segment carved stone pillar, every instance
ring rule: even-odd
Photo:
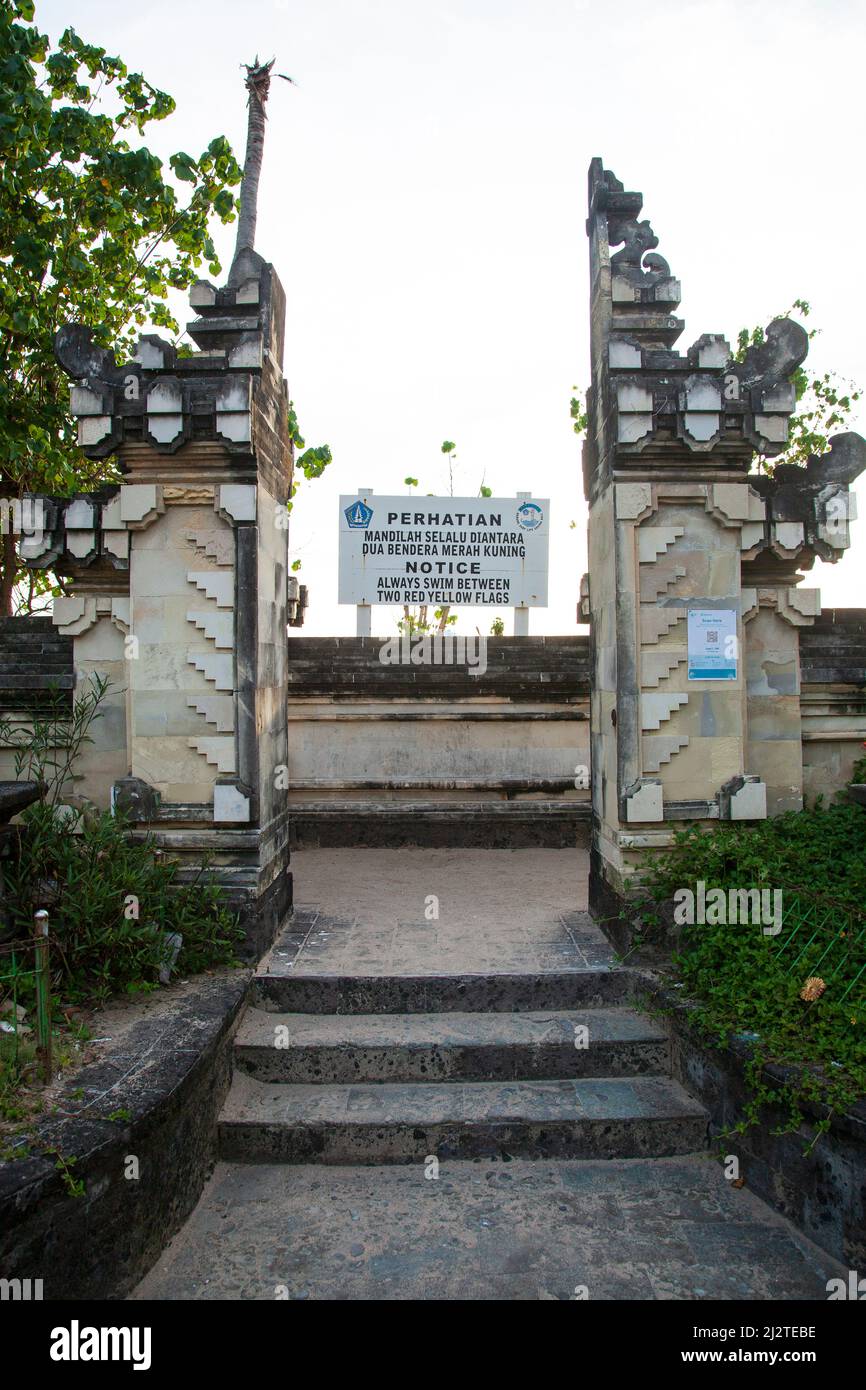
[[[71,398],[83,449],[93,457],[116,454],[125,483],[88,502],[96,556],[112,554],[128,575],[127,609],[111,609],[112,620],[128,622],[123,653],[127,670],[127,756],[114,787],[115,800],[193,875],[204,853],[214,856],[217,875],[243,914],[252,951],[266,946],[291,905],[286,802],[287,512],[292,466],[287,394],[282,372],[285,297],[273,268],[249,250],[237,257],[225,289],[198,281],[190,299],[199,316],[188,328],[200,351],[185,357],[153,334],[141,339],[133,360],[119,365],[79,327],[59,331],[57,356],[74,381]],[[84,596],[85,579],[77,578],[75,597],[61,602],[55,620],[70,625],[98,614],[106,601]],[[42,564],[70,548],[69,506],[46,552],[29,560]]]
[[[684,326],[674,315],[681,293],[648,222],[637,220],[643,203],[595,159],[589,173],[592,380],[583,476],[589,508],[589,607],[593,648],[592,733],[593,825],[591,904],[602,912],[619,906],[645,850],[670,844],[673,830],[692,820],[755,820],[802,804],[798,631],[819,609],[817,594],[795,587],[816,554],[835,559],[847,545],[848,485],[866,464],[866,445],[857,435],[838,436],[831,453],[803,468],[781,467],[775,480],[749,471],[755,454],[771,456],[784,450],[795,394],[789,377],[807,355],[807,334],[791,320],[776,320],[739,362],[721,335],[703,335],[682,355],[672,348]]]

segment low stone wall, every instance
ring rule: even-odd
[[[866,609],[823,609],[812,627],[803,628],[800,637],[802,684],[801,699],[804,795],[809,803],[822,794],[827,800],[850,781],[854,763],[863,755],[866,741]]]
[[[385,638],[290,638],[288,668],[289,796],[295,843],[311,844],[544,845],[586,844],[589,812],[589,729],[588,638],[574,637],[490,638],[485,642],[483,674],[472,674],[467,664],[390,664],[379,659]]]
[[[43,717],[50,712],[71,712],[74,686],[72,638],[57,633],[50,617],[0,618],[0,716],[9,723],[17,739],[29,732],[34,717]],[[0,780],[16,780],[16,762],[14,749],[0,742]]]
[[[829,1131],[821,1137],[810,1155],[804,1153],[818,1122],[827,1116],[827,1108],[805,1107],[806,1122],[795,1132],[779,1134],[772,1132],[787,1123],[787,1113],[782,1106],[765,1111],[761,1124],[724,1141],[725,1152],[738,1155],[746,1185],[823,1249],[853,1269],[866,1267],[866,1105],[864,1101],[846,1115],[833,1115]],[[743,1119],[748,1101],[745,1067],[749,1057],[748,1045],[732,1040],[726,1048],[710,1046],[692,1020],[694,1006],[668,984],[661,973],[682,944],[682,928],[674,925],[671,902],[661,909],[665,925],[659,938],[649,943],[641,941],[637,919],[629,920],[615,896],[596,891],[596,900],[590,904],[598,922],[617,951],[643,973],[643,992],[653,1013],[657,1010],[670,1035],[672,1075],[708,1108],[712,1137],[732,1129]],[[769,1068],[766,1074],[770,1084],[785,1080],[783,1068]]]
[[[60,634],[54,626],[50,616],[36,616],[25,618],[0,618],[0,709],[7,715],[17,710],[30,713],[53,707],[52,691],[56,691],[61,707],[70,707],[72,702],[73,672],[73,642],[71,637]]]
[[[866,1101],[846,1114],[833,1116],[828,1130],[807,1155],[804,1151],[815,1134],[815,1125],[827,1115],[826,1108],[806,1107],[806,1123],[792,1133],[773,1133],[785,1124],[788,1116],[782,1106],[765,1113],[762,1123],[724,1141],[724,1151],[740,1157],[740,1173],[749,1189],[797,1226],[802,1233],[851,1269],[862,1271],[866,1264]],[[703,1040],[690,1017],[693,1007],[648,975],[645,984],[652,1008],[659,1010],[670,1035],[672,1073],[709,1111],[711,1137],[733,1128],[744,1116],[748,1095],[744,1077],[749,1053],[747,1045],[734,1042],[727,1048],[711,1047]],[[767,1070],[767,1081],[781,1083],[785,1074],[781,1067]]]
[[[161,992],[148,1000],[142,1016],[118,1034],[101,1059],[75,1073],[57,1099],[57,1112],[38,1121],[30,1145],[31,1157],[0,1163],[0,1278],[41,1279],[46,1300],[122,1299],[144,1275],[193,1209],[216,1158],[216,1119],[231,1078],[230,1045],[250,977],[248,971],[231,971],[196,979]],[[66,1162],[69,1181],[84,1183],[83,1195],[72,1196],[58,1166],[58,1152]]]

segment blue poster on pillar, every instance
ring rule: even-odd
[[[735,610],[721,609],[688,609],[688,680],[737,680],[737,615]]]

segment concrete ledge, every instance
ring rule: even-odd
[[[147,1000],[144,1015],[124,1029],[100,1059],[74,1075],[58,1098],[56,1112],[39,1120],[30,1152],[57,1150],[69,1164],[70,1177],[85,1184],[83,1196],[70,1196],[53,1154],[0,1163],[0,1277],[42,1279],[45,1300],[122,1299],[149,1269],[192,1210],[214,1165],[216,1153],[216,1120],[231,1079],[230,1045],[251,974],[246,969],[199,977],[163,991]],[[128,1177],[132,1159],[137,1160],[139,1177]]]

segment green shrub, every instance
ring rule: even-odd
[[[724,1045],[733,1034],[750,1043],[747,1077],[752,1095],[740,1131],[759,1119],[768,1103],[782,1101],[788,1111],[784,1128],[796,1128],[803,1120],[803,1104],[813,1100],[843,1111],[866,1093],[866,811],[841,802],[748,825],[690,829],[676,835],[673,848],[644,863],[640,914],[650,936],[670,916],[661,912],[679,890],[704,882],[706,889],[782,889],[783,925],[778,935],[764,934],[760,925],[749,923],[683,923],[681,949],[672,962],[677,978],[697,1007],[692,1017],[707,1039]],[[766,1070],[769,1063],[792,1069],[781,1090],[768,1084]],[[803,998],[806,979],[817,976],[825,987],[818,998]]]
[[[827,807],[820,805],[806,811],[788,813],[756,823],[721,825],[705,830],[697,825],[677,834],[672,848],[647,860],[643,883],[652,900],[660,902],[679,887],[699,879],[720,887],[758,886],[775,887],[804,886],[862,911],[866,906],[866,816],[861,806],[839,802]]]
[[[220,889],[204,869],[193,884],[176,884],[178,865],[162,856],[150,838],[132,841],[122,820],[109,813],[86,812],[39,803],[25,810],[19,822],[20,859],[5,870],[6,910],[15,936],[30,934],[33,912],[44,906],[49,910],[54,988],[68,1002],[101,1000],[117,992],[156,988],[162,967],[171,961],[170,934],[177,933],[183,938],[175,970],[190,973],[234,962],[242,934],[235,915],[222,903]]]

